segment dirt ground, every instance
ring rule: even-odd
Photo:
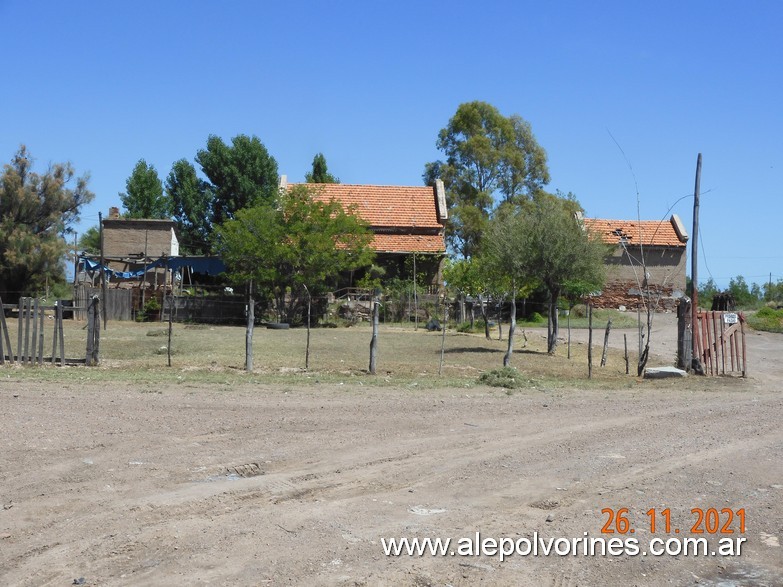
[[[700,379],[698,385],[639,381],[635,388],[622,390],[530,389],[515,392],[483,387],[431,389],[324,384],[304,387],[255,385],[219,386],[49,383],[14,379],[13,371],[0,371],[0,572],[4,585],[553,585],[783,585],[783,370],[783,335],[753,334],[748,336],[750,379]],[[696,520],[691,508],[746,510],[746,540],[740,556],[511,556],[502,562],[495,556],[384,556],[382,538],[441,537],[525,538],[598,537],[607,519],[604,508],[627,508],[634,535],[644,547],[652,536],[646,511],[670,509],[672,524],[686,536]],[[652,335],[668,338],[671,321],[663,320]],[[658,349],[664,362],[673,346]],[[707,534],[712,545],[721,537]]]

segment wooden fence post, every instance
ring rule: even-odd
[[[600,366],[605,368],[607,359],[608,343],[610,333],[612,325],[611,319],[609,319],[606,327],[603,348],[601,361]]]
[[[0,365],[5,365],[5,352],[3,342],[4,338],[8,341],[8,334],[6,328],[4,306],[3,308],[2,298],[0,298]],[[9,349],[9,352],[13,353]],[[11,357],[11,361],[14,359]]]
[[[56,320],[58,325],[57,328],[59,343],[60,365],[64,367],[65,361],[64,341],[63,320],[63,306],[60,300],[57,306],[57,315]]]
[[[101,326],[100,299],[97,295],[92,298],[88,311],[88,333],[86,355],[86,362],[87,366],[93,366],[98,365],[99,361],[100,330]],[[64,363],[64,353],[61,346],[61,362]],[[62,327],[60,331],[62,338]]]
[[[38,298],[35,298],[32,302],[32,340],[30,358],[30,364],[34,364],[37,363],[38,332],[38,315],[40,306]]]
[[[588,379],[592,379],[592,333],[593,335],[592,326],[592,306],[589,300],[588,303],[587,309],[588,315],[588,375]]]
[[[629,358],[628,353],[627,338],[627,334],[624,334],[624,348],[625,370],[625,374],[628,375],[629,373]]]
[[[171,344],[172,334],[173,320],[174,306],[175,304],[174,299],[173,292],[169,292],[166,296],[169,303],[168,327],[167,348],[167,361],[168,367],[171,367]],[[164,301],[165,304],[165,298]]]
[[[253,373],[253,347],[252,349],[254,322],[255,320],[254,313],[253,281],[250,280],[247,287],[248,296],[246,310],[246,342],[245,355],[246,353],[245,370],[250,373]]]
[[[59,310],[59,300],[56,299],[54,309],[55,314],[54,317],[54,324],[52,340],[52,346],[51,363],[53,366],[56,362],[56,357],[58,337],[59,315],[58,308]]]
[[[87,316],[87,331],[86,354],[85,360],[87,366],[91,366],[91,362],[93,353],[93,348],[95,324],[93,309],[94,299],[93,297],[88,307]]]
[[[444,359],[445,345],[446,335],[446,331],[448,320],[448,301],[444,293],[444,299],[443,303],[444,307],[443,316],[443,323],[442,328],[441,343],[440,358],[438,374],[440,377],[442,374],[442,370]]]
[[[379,297],[377,293],[373,296],[372,305],[372,336],[370,346],[370,352],[369,373],[375,375],[376,373],[377,356],[378,342],[379,312]]]
[[[38,346],[38,365],[43,365],[44,335],[44,324],[45,312],[43,307],[40,307],[40,311],[38,316],[39,322],[39,326],[38,333],[39,331]]]

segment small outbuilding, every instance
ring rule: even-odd
[[[679,216],[674,214],[667,220],[657,221],[612,220],[584,218],[584,226],[612,247],[605,260],[607,268],[607,278],[605,286],[599,295],[593,298],[593,306],[603,308],[618,308],[622,306],[635,309],[642,303],[644,292],[649,288],[652,303],[656,303],[656,310],[673,310],[679,298],[685,294],[686,282],[686,246],[688,235]]]

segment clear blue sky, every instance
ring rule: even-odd
[[[552,189],[574,192],[590,217],[636,219],[638,185],[642,219],[662,219],[679,198],[693,193],[697,153],[703,153],[701,224],[703,251],[699,281],[712,275],[721,287],[739,273],[749,282],[783,279],[783,40],[783,3],[777,1],[549,2],[203,2],[189,1],[81,2],[0,0],[2,75],[0,85],[0,161],[7,162],[21,143],[28,145],[41,171],[47,163],[70,160],[79,174],[89,171],[96,200],[84,210],[80,231],[97,224],[97,213],[117,204],[133,165],[143,157],[165,178],[177,158],[192,159],[211,133],[229,139],[240,133],[258,136],[292,181],[302,180],[316,152],[324,152],[331,172],[347,183],[420,185],[424,163],[440,158],[435,138],[462,101],[488,101],[507,115],[516,113],[529,121],[549,156]],[[693,198],[685,198],[673,207],[690,229]],[[613,136],[630,162],[635,178]]]

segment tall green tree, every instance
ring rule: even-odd
[[[94,255],[100,254],[100,230],[97,225],[89,228],[79,236],[77,248],[79,251]]]
[[[340,179],[328,172],[326,160],[322,152],[315,155],[312,164],[312,171],[305,174],[305,179],[307,183],[328,183],[332,184],[336,183],[340,183]]]
[[[278,170],[277,163],[257,137],[241,134],[231,139],[231,145],[227,145],[222,139],[214,135],[209,135],[206,148],[198,151],[196,161],[211,184],[212,198],[211,209],[213,226],[233,218],[239,210],[253,207],[260,204],[270,204],[276,199],[278,188]]]
[[[92,200],[95,195],[87,188],[89,179],[87,174],[77,178],[71,163],[53,163],[42,175],[32,171],[33,160],[26,147],[22,145],[9,164],[4,165],[0,183],[0,295],[8,302],[15,301],[20,295],[33,294],[43,289],[46,282],[53,283],[64,281],[63,255],[68,247],[63,237],[67,228],[78,220],[81,207]]]
[[[210,185],[205,181],[198,177],[195,167],[185,159],[180,159],[173,164],[172,169],[165,181],[165,192],[171,203],[173,220],[177,223],[181,238],[182,251],[187,254],[206,255],[211,252],[210,236],[212,225],[212,202],[213,192]]]
[[[294,320],[308,287],[312,295],[320,295],[328,286],[329,280],[344,272],[371,265],[374,253],[369,246],[373,236],[365,224],[352,210],[346,210],[336,201],[325,202],[317,199],[311,187],[300,185],[280,194],[274,205],[261,204],[238,211],[233,218],[216,227],[216,245],[234,279],[254,282],[255,286],[275,300],[278,309],[288,321]]]
[[[148,165],[144,159],[139,159],[126,183],[126,192],[119,195],[126,212],[124,217],[142,219],[164,219],[169,217],[170,211],[170,202],[163,192],[163,186],[156,170],[153,165]]]
[[[461,104],[445,128],[440,131],[436,145],[444,154],[447,160],[427,163],[422,179],[428,184],[439,178],[444,181],[449,209],[449,220],[447,226],[447,238],[450,248],[462,257],[469,257],[477,253],[481,238],[497,201],[515,203],[528,199],[549,181],[546,153],[536,140],[529,123],[517,115],[505,117],[493,106],[485,102],[476,101]]]
[[[605,279],[604,258],[608,249],[600,239],[591,235],[574,213],[578,203],[575,199],[540,193],[531,200],[520,205],[506,207],[494,218],[485,242],[488,257],[498,272],[506,271],[510,279],[517,283],[521,280],[534,280],[544,286],[548,293],[549,323],[547,342],[548,353],[555,353],[559,328],[558,303],[560,297],[571,288],[597,290],[601,288]]]

